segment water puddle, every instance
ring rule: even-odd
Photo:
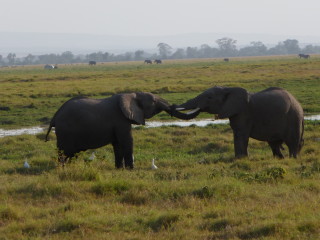
[[[14,129],[10,130],[6,130],[0,129],[0,138],[7,136],[15,136],[27,134],[28,135],[35,135],[44,131],[45,131],[45,128],[41,127],[29,127],[31,128]]]
[[[152,121],[146,122],[146,127],[148,128],[152,128],[166,126],[175,126],[184,127],[193,126],[204,127],[211,124],[228,124],[230,120],[222,120],[202,119],[204,120],[200,120],[178,121],[167,121],[169,122]],[[47,130],[47,128],[43,127],[29,127],[31,128],[14,129],[10,130],[6,130],[0,129],[0,138],[8,136],[15,136],[27,134],[28,135],[35,135],[43,132]],[[313,115],[311,116],[307,116],[303,119],[308,120],[315,121],[320,120],[320,115]]]

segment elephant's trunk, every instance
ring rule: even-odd
[[[196,102],[196,98],[193,99],[189,100],[186,102],[180,105],[173,105],[172,108],[173,108],[172,113],[173,116],[184,120],[188,120],[194,118],[200,114],[201,110],[197,105]],[[193,110],[187,113],[182,113],[178,111],[189,110],[191,109]]]
[[[200,109],[198,108],[191,111],[187,113],[183,113],[179,112],[181,110],[179,109],[184,110],[184,108],[177,108],[177,106],[176,105],[172,105],[171,108],[172,109],[171,112],[171,116],[173,116],[180,119],[185,120],[189,120],[194,118],[198,116],[200,112]]]
[[[197,109],[199,110],[200,108],[198,106],[196,98],[192,98],[194,99],[191,99],[184,103],[180,105],[177,105],[175,110],[180,111],[184,110]]]

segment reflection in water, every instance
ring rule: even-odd
[[[178,126],[183,127],[194,126],[203,127],[212,124],[228,124],[230,120],[217,120],[205,119],[204,120],[200,120],[178,121],[162,122],[158,121],[150,121],[146,123],[146,127],[149,128],[159,127],[164,126]],[[47,128],[41,127],[33,127],[29,128],[24,128],[20,129],[6,130],[0,129],[0,137],[11,136],[24,135],[22,134],[34,135],[43,132],[47,130]],[[320,115],[311,115],[313,116],[308,116],[303,119],[308,120],[314,121],[319,120],[320,120]]]

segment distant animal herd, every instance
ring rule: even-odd
[[[144,64],[162,64],[162,60],[161,59],[157,59],[153,60],[153,61],[149,59],[145,59],[144,62]],[[44,69],[58,69],[58,68],[57,64],[54,65],[50,64],[46,64],[44,67]],[[309,59],[310,57],[310,55],[309,54],[305,54],[301,53],[297,56],[301,59]],[[92,60],[87,63],[91,66],[95,66],[97,63],[97,62]],[[223,58],[222,60],[225,62],[229,62],[230,60],[230,58]]]

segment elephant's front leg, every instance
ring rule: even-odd
[[[239,158],[243,157],[248,156],[248,150],[247,152],[249,138],[249,134],[245,132],[239,131],[234,131],[233,133],[234,137],[234,141],[235,157],[238,158]]]
[[[115,167],[118,168],[123,168],[123,160],[124,156],[123,151],[121,148],[120,144],[117,142],[116,142],[112,143],[112,144],[114,152],[115,162]]]
[[[123,147],[124,147],[124,158],[125,168],[129,169],[133,169],[134,167],[133,150],[133,139],[130,133],[130,136],[127,138]]]
[[[133,138],[131,133],[131,129],[124,131],[124,129],[120,129],[122,130],[117,133],[117,141],[119,145],[118,147],[119,151],[119,155],[118,153],[119,158],[124,159],[124,162],[125,168],[133,169],[134,168],[133,153]],[[116,161],[116,168],[117,166],[117,159]],[[121,164],[122,164],[122,160],[121,159]],[[122,168],[123,165],[121,165]]]

